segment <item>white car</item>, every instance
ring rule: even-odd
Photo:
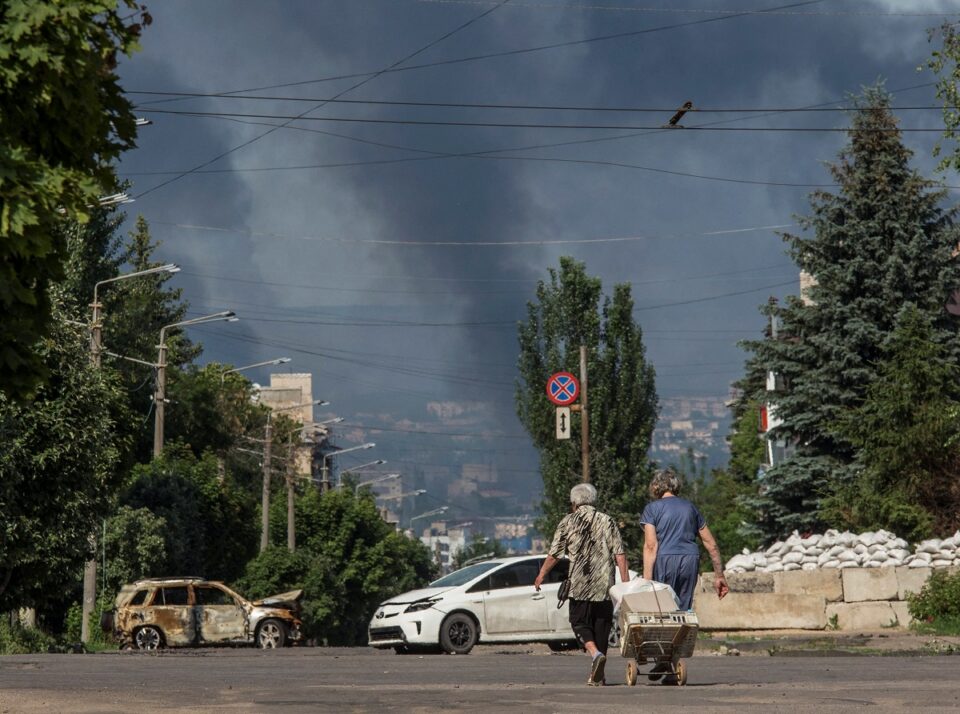
[[[466,654],[478,643],[511,642],[545,642],[553,649],[565,649],[576,645],[569,622],[567,602],[558,608],[558,590],[567,573],[568,561],[560,560],[550,573],[538,593],[532,585],[546,557],[542,555],[497,558],[472,564],[430,583],[429,587],[401,594],[383,603],[378,607],[369,624],[369,646],[382,649],[393,648],[399,653],[440,648],[449,653]]]

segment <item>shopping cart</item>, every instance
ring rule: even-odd
[[[687,680],[687,668],[683,659],[691,657],[695,648],[699,627],[698,618],[693,611],[654,612],[621,610],[620,617],[621,636],[620,647],[622,656],[629,659],[626,670],[626,683],[634,687],[640,674],[639,667],[651,662],[655,665],[650,672],[663,676],[664,684],[685,685]]]

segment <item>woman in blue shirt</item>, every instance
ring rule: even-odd
[[[678,496],[682,483],[680,476],[673,468],[667,468],[656,473],[650,484],[649,493],[654,500],[646,506],[640,520],[644,528],[643,578],[669,584],[676,593],[681,611],[691,609],[699,568],[699,550],[696,540],[699,535],[711,559],[714,569],[714,585],[721,599],[730,591],[723,574],[723,565],[717,544],[698,509],[689,501]]]

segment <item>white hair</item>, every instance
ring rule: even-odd
[[[572,488],[570,494],[570,501],[573,506],[577,507],[585,505],[592,505],[596,502],[597,496],[596,488],[592,485],[587,483],[580,483]]]

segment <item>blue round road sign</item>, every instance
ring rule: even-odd
[[[574,403],[579,395],[579,383],[576,377],[572,374],[568,372],[559,372],[552,375],[548,380],[546,386],[546,393],[551,402],[560,406],[566,406]]]

